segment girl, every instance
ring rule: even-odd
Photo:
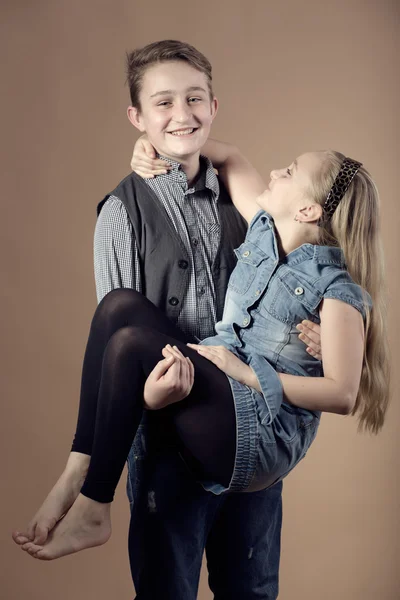
[[[322,411],[358,415],[361,428],[377,433],[383,425],[388,399],[389,380],[383,291],[378,195],[375,184],[361,164],[333,151],[301,154],[288,168],[273,171],[267,190],[257,172],[233,146],[209,140],[204,149],[217,168],[239,212],[250,223],[245,241],[236,251],[238,261],[229,282],[223,317],[216,327],[216,335],[194,345],[155,307],[135,290],[115,289],[100,302],[93,319],[83,367],[81,400],[76,434],[67,468],[24,535],[15,531],[13,539],[34,557],[49,560],[106,542],[111,534],[110,505],[144,408],[168,411],[182,443],[182,454],[205,488],[217,494],[230,491],[251,491],[266,488],[286,476],[306,453],[316,435]],[[158,158],[145,140],[140,140],[134,166],[141,176],[162,176],[171,166]],[[324,365],[305,350],[294,325],[304,319],[321,324],[321,342]]]

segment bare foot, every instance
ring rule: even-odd
[[[40,508],[28,525],[25,532],[15,531],[12,534],[14,541],[21,546],[30,541],[36,544],[42,545],[46,542],[49,532],[54,528],[56,524],[69,509],[73,504],[78,496],[86,475],[91,456],[79,453],[72,452],[69,458],[65,469],[60,478],[50,492]]]
[[[84,549],[101,545],[107,542],[111,534],[110,503],[100,503],[80,494],[79,494],[75,502],[63,519],[54,528],[50,533],[44,547],[30,542],[25,544],[21,547],[34,557],[43,560],[51,560],[74,553],[78,552]]]

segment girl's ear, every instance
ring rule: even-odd
[[[318,221],[321,219],[323,211],[321,205],[314,203],[301,208],[297,212],[295,218],[298,222],[310,223]]]

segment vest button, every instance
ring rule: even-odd
[[[179,302],[178,298],[174,297],[170,297],[168,301],[170,305],[175,306],[179,303]]]
[[[243,257],[248,257],[250,255],[250,251],[246,250],[243,254]]]
[[[243,323],[244,326],[248,325],[249,321],[249,320],[248,318],[244,318]]]
[[[188,267],[188,263],[189,265],[188,261],[184,260],[179,260],[178,264],[179,268],[183,269],[187,269]]]

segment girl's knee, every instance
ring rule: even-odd
[[[99,304],[97,311],[99,313],[104,317],[111,317],[130,310],[135,310],[140,302],[142,302],[143,295],[135,290],[127,288],[118,288],[113,290],[112,290],[103,298]]]
[[[146,342],[146,331],[141,326],[125,326],[117,330],[111,337],[108,343],[108,347],[119,352],[131,351],[133,349],[140,349],[141,345]]]
[[[99,305],[103,304],[112,306],[121,303],[138,301],[143,295],[135,290],[128,288],[115,288],[106,294],[101,301]]]

